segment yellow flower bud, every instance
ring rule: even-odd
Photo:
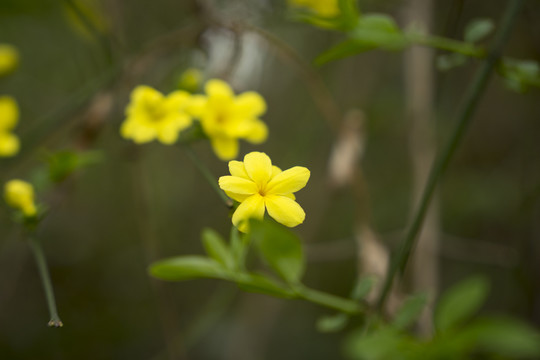
[[[32,217],[36,215],[37,211],[36,206],[34,202],[34,191],[33,186],[29,183],[18,179],[14,179],[6,183],[4,189],[4,196],[7,204],[13,208],[21,210],[26,217]]]
[[[180,77],[178,85],[180,89],[185,90],[192,93],[198,90],[201,84],[203,76],[200,70],[194,68],[190,68],[185,70]]]
[[[17,66],[19,57],[17,49],[13,46],[6,44],[0,44],[0,76],[7,74],[14,70]]]
[[[16,126],[19,116],[19,111],[15,99],[9,96],[0,96],[0,157],[13,156],[19,151],[19,141],[18,137],[11,133],[12,129]]]

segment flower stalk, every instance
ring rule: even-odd
[[[50,315],[50,320],[48,323],[48,327],[62,327],[63,323],[60,318],[57,310],[54,292],[47,265],[46,259],[40,243],[35,237],[31,236],[29,238],[29,243],[38,269],[45,293],[48,307]]]
[[[188,144],[184,144],[183,148],[188,156],[189,158],[210,185],[214,191],[224,203],[226,207],[231,208],[233,204],[232,200],[220,189],[215,179],[215,177],[200,159],[190,146]]]

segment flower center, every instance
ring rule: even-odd
[[[156,103],[146,103],[145,106],[145,111],[147,114],[149,119],[153,122],[159,122],[166,116],[166,112],[163,106],[159,106],[162,104]]]

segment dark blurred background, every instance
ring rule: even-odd
[[[17,130],[23,149],[14,159],[0,159],[0,179],[33,178],[47,152],[62,150],[101,150],[103,160],[74,174],[62,184],[38,195],[51,209],[39,232],[49,263],[63,328],[49,330],[46,304],[36,268],[22,233],[11,221],[8,208],[0,208],[0,359],[340,359],[343,334],[321,334],[315,329],[316,318],[333,312],[304,302],[279,300],[238,291],[234,286],[210,280],[166,284],[149,278],[146,267],[154,260],[171,256],[203,253],[199,232],[209,226],[226,236],[231,228],[227,211],[180,148],[153,143],[139,147],[120,137],[119,128],[132,87],[147,84],[167,93],[177,87],[182,71],[195,66],[208,78],[219,77],[228,80],[237,91],[258,90],[267,100],[268,111],[263,117],[270,129],[269,141],[257,147],[242,142],[241,155],[256,149],[267,153],[282,169],[301,164],[312,170],[309,184],[297,196],[307,215],[305,223],[296,229],[305,242],[309,261],[305,282],[313,287],[347,297],[357,275],[357,225],[368,221],[379,241],[394,249],[411,215],[414,183],[409,119],[406,115],[407,87],[402,52],[373,51],[310,70],[309,65],[316,56],[343,38],[341,34],[290,20],[285,2],[265,0],[250,1],[92,0],[0,0],[0,42],[15,45],[20,51],[20,65],[14,73],[0,80],[0,93],[15,96],[21,108],[21,118]],[[437,286],[440,290],[471,274],[486,273],[493,288],[484,312],[513,314],[540,327],[540,120],[539,90],[521,94],[510,91],[501,80],[494,76],[478,108],[474,121],[440,186],[436,230],[439,240],[437,263]],[[445,140],[478,62],[447,72],[435,72],[432,127],[438,144]],[[350,109],[362,110],[360,136],[363,156],[355,161],[364,186],[332,186],[328,170],[331,149],[343,139],[342,118]],[[490,1],[434,0],[430,18],[432,33],[462,39],[463,28],[472,18],[489,17],[498,24],[503,8]],[[509,57],[539,59],[540,55],[540,2],[528,1],[504,51]],[[389,13],[404,27],[408,1],[364,0],[359,2],[362,11]],[[193,148],[217,177],[227,174],[227,164],[218,160],[204,141]]]

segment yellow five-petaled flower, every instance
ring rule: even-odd
[[[37,209],[34,200],[34,191],[33,187],[30,183],[17,179],[8,181],[5,185],[4,190],[4,196],[7,204],[12,207],[16,209],[21,210],[23,214],[27,217],[32,217],[36,215]]]
[[[306,214],[296,201],[293,193],[305,187],[311,172],[305,167],[296,166],[284,171],[273,165],[270,158],[264,153],[258,152],[251,152],[244,157],[244,161],[229,161],[230,176],[223,176],[219,178],[219,187],[225,191],[228,196],[241,203],[232,216],[232,223],[242,232],[247,232],[247,222],[250,218],[263,219],[266,209],[270,216],[283,225],[293,227],[303,223]]]
[[[258,93],[250,91],[236,96],[228,84],[220,80],[212,79],[205,84],[206,95],[194,95],[190,108],[193,115],[199,118],[204,132],[209,138],[214,151],[221,160],[232,160],[238,155],[239,147],[238,139],[244,139],[252,143],[259,144],[266,140],[268,133],[266,124],[257,118],[266,112],[266,104],[264,100]]]
[[[180,131],[190,126],[192,122],[191,116],[185,111],[190,101],[190,94],[184,91],[175,91],[166,96],[151,87],[142,85],[136,87],[131,94],[131,101],[126,110],[127,119],[123,122],[120,130],[121,134],[124,138],[131,139],[138,144],[146,143],[156,139],[165,144],[170,145],[177,141]]]
[[[15,155],[19,150],[20,145],[18,137],[11,132],[16,125],[19,117],[19,111],[15,99],[9,96],[0,96],[0,157],[6,157]]]

